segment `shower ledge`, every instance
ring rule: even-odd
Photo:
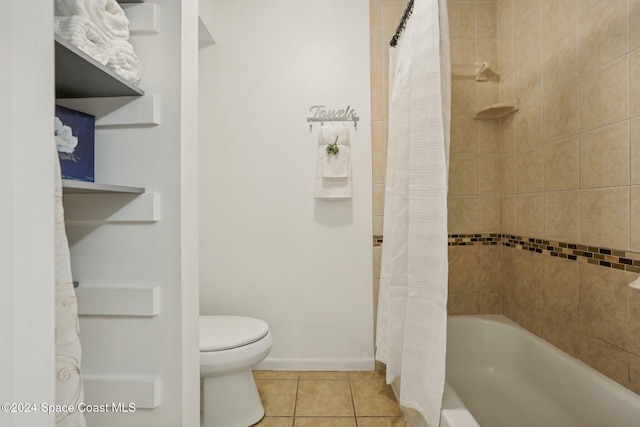
[[[518,100],[516,99],[512,101],[498,103],[485,107],[476,110],[473,118],[477,120],[496,119],[500,118],[512,113],[516,112],[518,109]]]

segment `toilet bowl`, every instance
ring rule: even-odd
[[[203,382],[203,386],[201,398],[203,414],[203,427],[247,427],[258,422],[264,415],[264,410],[250,369],[261,362],[268,354],[272,345],[272,339],[267,323],[261,320],[243,316],[200,316],[200,376]]]

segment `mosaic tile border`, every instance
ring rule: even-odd
[[[571,260],[629,272],[640,273],[640,252],[633,252],[589,245],[584,245],[508,234],[494,233],[487,233],[483,234],[450,234],[448,240],[448,246],[473,246],[480,245],[503,246]],[[373,235],[374,246],[380,246],[383,242],[383,235]]]

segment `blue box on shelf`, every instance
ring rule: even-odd
[[[90,182],[94,182],[95,177],[94,168],[95,128],[95,117],[91,115],[87,114],[64,107],[56,105],[55,110],[55,132],[56,144],[61,168],[62,178],[72,180]]]

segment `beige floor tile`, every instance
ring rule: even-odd
[[[406,427],[406,423],[402,417],[358,417],[357,419],[358,427]]]
[[[255,380],[256,379],[298,379],[299,373],[296,371],[262,371],[258,370],[256,371],[252,371]]]
[[[265,380],[255,380],[264,407],[266,416],[292,416],[294,412],[297,386],[298,380],[278,380],[269,379]]]
[[[350,380],[351,384],[355,408],[357,416],[401,416],[400,409],[390,386],[386,384],[385,380],[380,379],[378,380]]]
[[[297,416],[354,416],[354,412],[353,408],[348,380],[300,380],[299,383],[295,414]]]
[[[352,379],[385,379],[386,377],[385,372],[376,370],[377,371],[353,371],[349,372],[349,378]]]
[[[256,427],[293,427],[293,417],[264,417],[260,422],[254,425]]]
[[[295,417],[294,427],[357,427],[356,421],[355,417]]]
[[[348,377],[347,372],[327,371],[307,371],[305,372],[300,372],[300,379],[347,379]]]

